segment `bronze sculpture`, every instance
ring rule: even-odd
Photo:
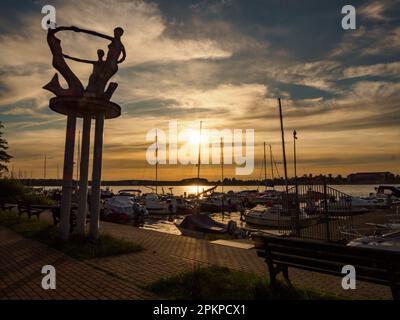
[[[67,96],[72,96],[76,97],[85,96],[98,98],[104,100],[109,100],[117,87],[117,83],[111,81],[107,89],[105,89],[108,82],[111,78],[118,70],[118,64],[122,62],[126,59],[126,52],[121,40],[123,33],[123,29],[119,27],[114,29],[114,37],[109,36],[93,31],[72,26],[70,27],[58,27],[54,29],[48,29],[47,41],[53,56],[53,66],[65,79],[68,85],[68,89],[61,88],[57,73],[48,84],[43,87],[43,88],[52,92],[58,97]],[[98,50],[98,60],[94,61],[76,58],[67,55],[62,52],[61,41],[56,37],[56,33],[62,31],[68,31],[81,32],[106,39],[112,41],[109,45],[106,60],[103,60],[104,54],[104,50]],[[82,84],[64,60],[68,59],[79,62],[93,64],[93,71],[89,79],[88,85],[85,90]]]

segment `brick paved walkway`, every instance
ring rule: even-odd
[[[24,238],[12,231],[0,226],[0,299],[151,299],[155,297],[129,282],[121,280],[103,271],[94,268],[88,264],[71,258],[36,241]],[[56,269],[56,290],[44,290],[41,286],[42,277],[41,270],[44,265],[53,265]]]
[[[101,222],[101,232],[110,234],[116,237],[124,238],[143,245],[145,250],[141,252],[111,257],[87,260],[83,262],[78,261],[33,240],[26,239],[5,228],[0,227],[0,299],[140,299],[157,298],[140,288],[160,278],[171,276],[178,272],[191,269],[197,266],[214,265],[219,265],[268,277],[266,266],[262,259],[257,257],[255,250],[249,250],[230,247],[213,244],[207,241],[153,231],[134,228],[130,226]],[[353,299],[391,299],[390,289],[386,287],[357,281],[357,290],[341,290],[341,278],[290,268],[289,272],[294,286],[311,289]],[[57,290],[50,290],[46,291],[41,288],[41,267],[46,264],[55,265],[57,272]]]
[[[127,278],[131,278],[141,284],[147,284],[162,276],[172,275],[178,271],[190,269],[197,265],[219,265],[268,277],[268,271],[263,260],[257,256],[255,250],[249,250],[212,244],[208,241],[158,232],[156,231],[140,229],[129,226],[102,222],[101,227],[102,232],[109,233],[116,237],[124,238],[142,244],[147,250],[141,256],[133,254],[93,261],[97,266],[117,273]],[[391,293],[388,287],[357,281],[357,290],[342,290],[341,285],[341,278],[327,275],[290,268],[289,273],[293,284],[298,287],[311,289],[353,299],[391,299]],[[141,263],[146,263],[147,267],[141,268]],[[122,270],[132,270],[124,274]]]

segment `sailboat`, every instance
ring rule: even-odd
[[[156,147],[155,154],[156,152],[155,175],[155,192],[145,194],[144,199],[144,206],[150,215],[169,215],[176,214],[176,208],[175,204],[170,201],[165,201],[161,200],[158,194],[158,133],[156,133]]]
[[[275,227],[286,228],[292,225],[291,216],[283,204],[282,197],[277,197],[277,201],[273,201],[265,199],[270,196],[265,195],[264,199],[268,201],[263,205],[260,204],[249,210],[247,210],[244,216],[246,223],[269,227]],[[283,156],[285,179],[285,184],[286,194],[288,194],[288,185],[287,172],[286,157],[285,146],[281,100],[279,97],[278,100],[282,140]],[[311,222],[306,213],[302,212],[300,218],[300,225],[303,227],[310,224]],[[265,142],[264,145],[264,161],[266,161],[265,150]],[[277,193],[271,193],[275,196]],[[258,198],[259,202],[260,198]]]
[[[262,204],[266,204],[270,206],[274,204],[281,203],[282,199],[282,192],[276,191],[273,184],[274,178],[274,171],[273,167],[274,165],[272,151],[272,147],[269,143],[270,155],[271,178],[272,184],[272,189],[268,189],[267,179],[266,166],[266,144],[264,141],[264,173],[265,191],[263,192],[252,200],[252,203],[256,205]]]

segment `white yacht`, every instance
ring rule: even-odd
[[[257,225],[265,227],[275,227],[286,228],[291,227],[292,223],[292,217],[289,213],[284,212],[281,205],[274,205],[269,207],[262,205],[258,205],[252,209],[246,211],[245,215],[244,215],[246,223]],[[305,227],[310,225],[316,219],[313,217],[311,217],[304,213],[301,213],[299,221],[301,227]]]

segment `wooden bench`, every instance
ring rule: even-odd
[[[71,233],[76,226],[77,224],[77,208],[78,207],[75,206],[71,207],[70,216],[70,231]],[[60,219],[61,211],[60,206],[53,206],[52,211],[53,222],[54,226],[56,226],[60,223]],[[86,223],[88,223],[90,220],[90,215],[87,215],[86,219]]]
[[[269,270],[270,276],[270,282],[272,287],[276,286],[276,278],[277,274],[282,273],[286,281],[290,284],[288,267],[292,267],[310,271],[333,275],[343,277],[346,275],[341,273],[343,266],[348,265],[354,266],[356,271],[356,281],[360,280],[383,285],[390,286],[393,298],[396,300],[400,299],[400,252],[346,246],[341,244],[270,235],[259,232],[252,235],[258,255],[264,258]]]
[[[0,209],[3,210],[7,210],[11,211],[15,206],[16,205],[9,204],[3,201],[0,201]]]
[[[27,213],[29,220],[31,217],[32,216],[36,216],[39,221],[40,215],[40,214],[48,209],[47,206],[33,205],[28,202],[20,201],[18,201],[17,204],[19,216],[20,216],[25,213]]]

